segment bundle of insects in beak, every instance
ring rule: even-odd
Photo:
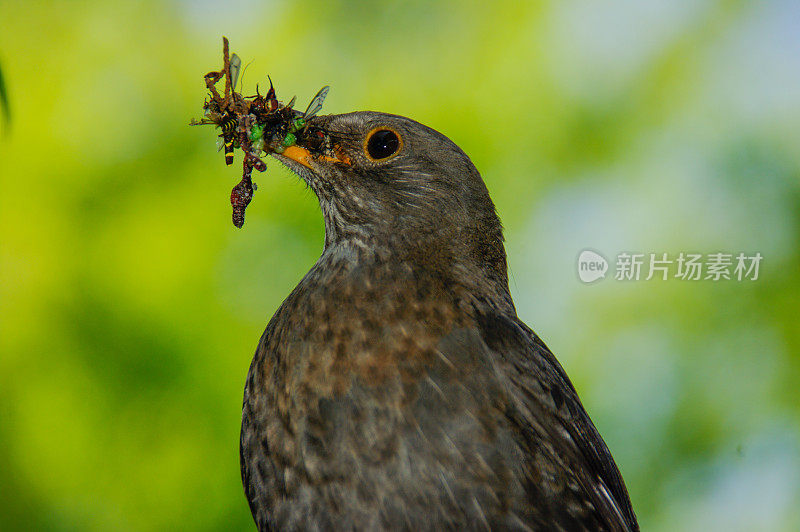
[[[312,100],[305,112],[294,110],[295,97],[287,105],[277,100],[276,93],[271,81],[269,90],[265,96],[260,95],[257,87],[255,96],[244,96],[235,90],[241,67],[241,60],[235,53],[229,56],[229,44],[227,38],[223,37],[223,66],[221,70],[209,72],[204,78],[209,95],[203,107],[205,114],[201,121],[191,120],[190,125],[213,125],[221,130],[219,137],[219,149],[224,148],[225,161],[228,166],[234,162],[234,150],[240,147],[243,153],[243,172],[241,181],[232,189],[230,199],[233,210],[232,219],[235,226],[240,229],[244,223],[245,210],[252,198],[255,187],[251,177],[253,168],[261,172],[266,171],[266,165],[261,157],[270,153],[281,153],[287,147],[294,145],[305,132],[308,120],[318,113],[329,90],[328,86],[323,87]],[[217,83],[224,78],[224,91],[222,95],[217,90]]]

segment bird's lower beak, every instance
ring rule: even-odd
[[[311,164],[312,156],[309,150],[299,146],[294,145],[285,148],[281,155],[295,161],[304,166],[310,169],[313,169]],[[322,155],[312,158],[316,160],[329,163],[342,163],[350,165],[350,160],[346,157],[342,157],[338,156],[333,157]]]

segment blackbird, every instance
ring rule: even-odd
[[[462,150],[441,133],[404,117],[370,111],[311,118],[316,145],[299,143],[274,156],[299,175],[318,197],[326,226],[323,254],[273,316],[260,340],[245,385],[240,445],[241,475],[252,514],[259,530],[582,530],[634,531],[639,529],[623,480],[609,451],[586,412],[561,365],[540,338],[517,317],[509,289],[501,223],[480,174]],[[324,137],[328,149],[317,146]]]

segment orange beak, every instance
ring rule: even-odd
[[[294,145],[285,148],[282,155],[299,163],[311,169],[312,167],[310,161],[312,157],[310,151],[307,149]],[[318,160],[325,162],[350,164],[349,158],[345,157],[331,157],[323,155],[315,158]]]

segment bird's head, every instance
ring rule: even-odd
[[[358,240],[369,246],[385,246],[392,252],[435,259],[492,279],[507,291],[506,259],[500,222],[481,176],[465,153],[449,139],[435,130],[405,117],[375,112],[354,112],[312,118],[296,145],[275,156],[303,179],[318,197],[325,220],[327,247],[345,239]]]

